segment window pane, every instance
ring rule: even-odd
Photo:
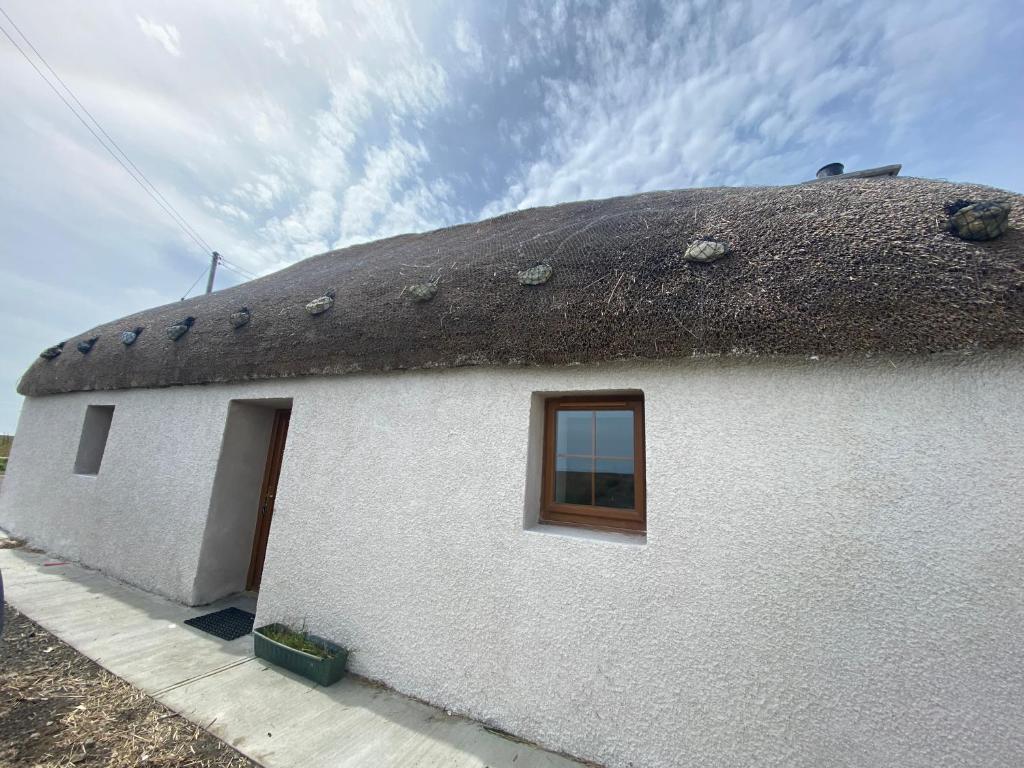
[[[558,457],[556,463],[554,500],[559,503],[592,505],[592,482],[593,460],[588,458]]]
[[[597,433],[597,455],[613,457],[633,457],[633,411],[596,411]]]
[[[557,412],[556,443],[556,454],[574,454],[593,455],[593,412],[569,410]]]
[[[608,507],[630,509],[634,508],[635,503],[634,498],[634,468],[632,460],[619,460],[597,459],[596,464],[595,491],[595,505]]]

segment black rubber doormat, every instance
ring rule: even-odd
[[[188,625],[227,641],[237,639],[251,632],[254,624],[255,614],[231,607],[219,611],[195,617],[184,622]]]

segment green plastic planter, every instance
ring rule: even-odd
[[[263,630],[286,630],[285,626],[278,624],[270,624],[255,630],[253,634],[255,655],[260,658],[274,665],[288,670],[323,686],[328,686],[336,682],[344,675],[348,653],[345,649],[321,638],[311,635],[307,636],[313,641],[325,647],[335,655],[329,658],[315,656],[279,643],[265,636]]]

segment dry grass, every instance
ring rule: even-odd
[[[0,473],[4,473],[6,470],[7,463],[13,442],[13,436],[9,435],[0,435]]]
[[[300,631],[291,630],[281,625],[271,625],[258,631],[266,637],[276,642],[308,654],[322,658],[332,658],[335,654],[329,649],[309,636],[304,630]]]
[[[158,766],[162,768],[240,768],[256,765],[208,733],[169,710],[66,645],[15,610],[7,606],[3,639],[0,645],[0,765],[12,768],[35,766],[50,768],[71,766],[125,768],[137,766]]]

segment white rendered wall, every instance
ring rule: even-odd
[[[26,401],[0,506],[0,525],[150,589],[189,596],[230,398],[291,397],[293,413],[260,596],[258,623],[287,620],[350,646],[353,671],[536,741],[611,766],[1019,766],[1024,744],[1024,358],[990,357],[864,363],[695,361],[677,364],[533,369],[474,369],[32,398]],[[535,501],[528,474],[532,393],[640,388],[646,399],[648,531],[645,544],[524,527]],[[82,480],[69,474],[86,404],[117,405],[100,477]]]
[[[202,397],[181,388],[76,394],[25,399],[13,449],[0,501],[0,526],[60,555],[100,569],[114,577],[184,602],[190,602],[218,452],[228,407],[227,399]],[[77,475],[72,472],[87,405],[116,405],[98,476]]]

